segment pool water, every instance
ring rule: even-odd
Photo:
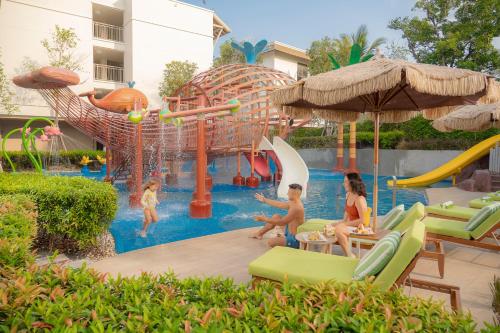
[[[142,227],[143,215],[142,209],[129,209],[128,204],[128,193],[118,185],[120,195],[119,210],[110,228],[116,242],[116,251],[120,253],[171,242],[243,228],[262,226],[262,223],[253,221],[253,215],[263,213],[269,215],[285,212],[261,203],[254,199],[254,194],[259,191],[269,198],[276,198],[276,187],[269,183],[262,183],[258,189],[252,189],[222,183],[214,176],[214,186],[212,190],[212,218],[206,219],[190,219],[189,214],[189,204],[191,200],[194,184],[192,175],[180,179],[179,184],[174,187],[168,187],[164,186],[159,194],[160,203],[157,208],[159,216],[159,222],[151,225],[145,238],[137,236]],[[335,219],[342,218],[343,212],[345,193],[343,189],[343,175],[326,170],[311,169],[307,197],[304,201],[306,213],[306,219],[315,218]],[[387,187],[386,182],[391,177],[379,177],[379,216],[387,213],[392,207],[393,190]],[[418,201],[427,203],[423,190],[397,190],[397,204],[404,204],[407,208]],[[369,206],[372,206],[373,175],[362,175],[363,179],[367,187]]]

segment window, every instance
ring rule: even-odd
[[[308,66],[304,64],[298,63],[297,66],[297,80],[300,80],[309,76]]]

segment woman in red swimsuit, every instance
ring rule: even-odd
[[[364,213],[367,209],[366,194],[366,188],[358,173],[347,173],[344,178],[344,186],[346,193],[345,213],[342,222],[335,224],[335,231],[338,242],[347,256],[353,256],[349,249],[350,249],[348,241],[349,231],[347,227],[357,227],[358,225],[363,223],[363,219]]]

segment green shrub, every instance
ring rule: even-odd
[[[296,129],[293,132],[293,136],[296,137],[311,137],[322,136],[323,132],[323,128],[313,127],[304,127]]]
[[[347,285],[343,284],[325,283],[312,286],[299,286],[287,284],[277,286],[268,282],[257,284],[253,290],[244,285],[235,286],[231,280],[215,278],[178,280],[171,274],[156,276],[146,274],[133,278],[120,278],[106,280],[106,276],[85,268],[73,269],[53,265],[45,268],[32,266],[29,270],[14,270],[0,269],[0,331],[60,331],[116,332],[120,331],[133,332],[335,332],[473,332],[476,326],[469,314],[455,314],[447,311],[441,303],[405,296],[401,290],[382,292],[365,283]]]
[[[31,252],[32,241],[36,234],[36,209],[35,205],[27,195],[19,195],[0,196],[0,267],[6,265],[14,267],[23,266],[27,263],[34,261]]]
[[[317,148],[337,148],[337,140],[336,136],[327,136],[305,137],[297,137],[293,136],[288,139],[288,141],[293,147],[298,149]],[[380,133],[379,147],[382,149],[394,149],[402,139],[404,137],[404,133],[400,131],[394,131],[390,132]],[[374,139],[374,133],[370,132],[358,132],[356,136],[356,141],[359,147],[373,147]],[[349,134],[344,134],[344,146],[347,147],[349,140]]]
[[[117,209],[117,194],[115,189],[109,184],[80,177],[48,176],[32,173],[0,173],[0,194],[28,194],[36,204],[38,209],[38,216],[37,221],[39,229],[50,237],[63,237],[77,242],[78,247],[83,248],[94,243],[96,237],[106,231],[114,217]]]
[[[98,155],[104,158],[105,154],[103,151],[89,150],[73,150],[69,151],[62,151],[60,154],[63,163],[69,163],[70,166],[81,167],[79,163],[83,156],[88,156],[92,160],[96,160],[97,156]],[[32,165],[28,157],[25,152],[21,151],[11,151],[7,153],[18,170],[29,170],[33,169]],[[5,170],[9,171],[11,170],[10,165],[6,160],[2,159],[2,164]],[[47,151],[41,151],[42,160],[44,161],[48,158],[49,154]]]

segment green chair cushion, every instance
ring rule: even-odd
[[[419,202],[417,202],[406,212],[405,216],[401,222],[395,227],[391,230],[403,232],[410,227],[411,227],[414,222],[419,220],[423,218],[425,215],[425,208],[423,204]]]
[[[488,196],[492,197],[494,199],[492,200],[500,201],[500,191],[496,191],[498,192],[493,192],[488,194]]]
[[[474,229],[471,233],[472,238],[477,239],[481,238],[487,232],[498,223],[500,223],[500,209],[496,208],[498,209],[488,218],[482,223]]]
[[[403,220],[405,216],[405,212],[404,205],[398,205],[393,208],[383,217],[382,222],[382,228],[385,229],[391,230],[399,224]]]
[[[325,225],[331,224],[339,221],[335,220],[331,220],[315,218],[316,219],[310,219],[308,220],[297,228],[297,233],[304,232],[318,231],[322,232],[324,229]]]
[[[275,247],[253,261],[249,265],[249,272],[251,275],[282,282],[287,278],[291,283],[317,283],[322,281],[333,280],[340,282],[350,282],[359,259],[347,257],[294,249],[286,247]]]
[[[470,201],[469,202],[469,207],[473,208],[480,209],[494,202],[493,198],[487,199],[489,200],[483,200],[482,198],[478,198]]]
[[[439,204],[434,205],[430,205],[425,208],[428,214],[433,214],[445,217],[452,217],[464,219],[468,220],[476,214],[478,210],[474,208],[464,207],[453,205],[450,207],[444,208]]]
[[[422,220],[428,232],[437,234],[441,235],[450,236],[463,239],[471,239],[471,232],[466,230],[465,229],[465,222],[444,219],[432,217],[427,217]]]
[[[496,202],[482,208],[471,218],[467,224],[466,223],[465,229],[469,231],[473,231],[494,213],[499,209],[500,209],[500,202]]]
[[[398,248],[392,258],[374,280],[374,284],[387,291],[396,281],[423,247],[425,236],[425,227],[423,223],[419,221],[420,218],[415,220],[410,224],[410,228],[406,231],[402,237]]]
[[[401,233],[397,231],[393,231],[378,241],[374,247],[360,260],[354,272],[353,279],[358,280],[362,280],[368,276],[373,276],[379,273],[384,268],[394,255],[399,245],[400,241]]]

